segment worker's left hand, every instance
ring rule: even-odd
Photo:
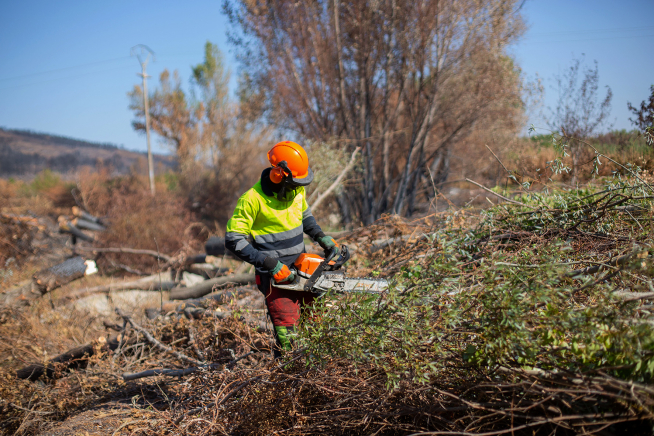
[[[335,241],[333,237],[326,235],[323,236],[318,238],[317,239],[318,244],[322,247],[326,254],[334,252],[334,257],[337,257],[339,253],[339,244]]]

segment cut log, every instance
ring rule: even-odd
[[[55,357],[44,364],[42,363],[35,363],[18,370],[16,373],[17,378],[22,379],[27,379],[33,381],[44,375],[51,377],[54,375],[57,369],[61,370],[78,368],[86,364],[88,360],[95,352],[108,350],[113,351],[119,346],[119,338],[116,336],[112,336],[105,342],[103,337],[98,341],[78,347],[72,349]],[[133,339],[125,342],[124,344],[133,343]]]
[[[67,260],[62,263],[36,273],[33,277],[34,281],[44,294],[45,293],[57,288],[84,276],[87,266],[83,257],[76,257]]]
[[[66,233],[70,234],[76,238],[89,242],[93,242],[95,240],[91,236],[87,235],[69,221],[63,217],[59,217],[59,233]]]
[[[184,300],[194,298],[199,298],[210,293],[215,289],[230,285],[243,285],[255,283],[255,274],[236,274],[234,275],[211,279],[197,285],[190,287],[177,287],[171,290],[170,297],[171,300]]]
[[[84,211],[80,208],[76,206],[73,206],[72,209],[73,215],[76,217],[104,226],[105,224],[101,219],[90,214]]]
[[[36,273],[31,281],[14,288],[6,293],[0,294],[0,305],[27,304],[32,300],[38,299],[45,294],[55,289],[84,276],[87,269],[86,261],[81,257],[76,257],[67,260],[62,263]]]
[[[103,226],[94,222],[90,221],[80,218],[76,218],[71,221],[73,225],[81,229],[83,229],[95,231],[103,231],[107,228]]]
[[[187,257],[185,261],[185,265],[198,264],[202,264],[206,262],[207,255],[205,254],[198,254],[191,256]]]

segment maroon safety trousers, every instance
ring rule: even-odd
[[[295,291],[277,288],[272,284],[274,283],[269,274],[262,275],[256,274],[256,282],[258,289],[264,294],[266,301],[266,305],[272,322],[275,327],[283,326],[286,327],[293,327],[298,323],[303,306],[309,306],[313,303],[315,296],[313,293],[304,291]]]

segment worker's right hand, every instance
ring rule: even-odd
[[[323,234],[323,236],[317,238],[316,242],[322,247],[325,252],[325,256],[327,256],[334,252],[334,258],[338,258],[340,246],[333,237],[329,236]]]
[[[295,278],[295,274],[285,265],[278,260],[270,257],[267,257],[264,261],[264,267],[266,267],[276,283],[288,282],[292,282]]]

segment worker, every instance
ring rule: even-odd
[[[290,335],[299,321],[302,307],[312,303],[315,295],[310,292],[286,290],[275,287],[276,283],[291,282],[296,278],[290,268],[298,256],[305,251],[304,232],[325,250],[326,254],[338,255],[339,246],[333,238],[325,234],[316,221],[306,200],[305,187],[311,183],[314,177],[305,149],[290,140],[275,144],[267,155],[271,166],[263,170],[259,181],[239,198],[232,217],[227,223],[225,246],[240,259],[255,266],[257,287],[264,294],[268,313],[273,324],[277,345],[274,356],[279,357],[282,351],[291,349]]]

